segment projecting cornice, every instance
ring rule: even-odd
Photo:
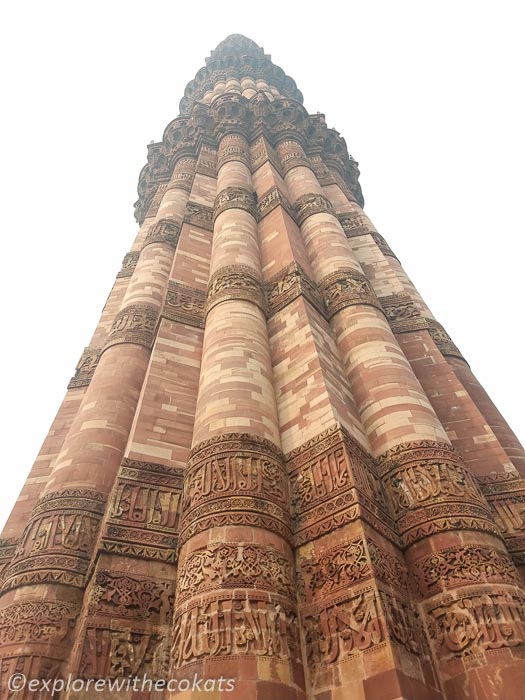
[[[224,93],[210,105],[196,103],[188,116],[179,116],[166,126],[162,142],[148,145],[148,162],[140,172],[138,188],[139,198],[135,205],[135,215],[138,222],[142,223],[159,186],[169,181],[177,162],[184,157],[197,158],[202,144],[206,144],[216,149],[220,140],[229,134],[242,134],[251,142],[262,134],[273,147],[286,140],[295,141],[304,148],[307,156],[322,157],[327,167],[333,169],[342,179],[357,202],[363,206],[363,199],[358,179],[359,175],[358,164],[348,153],[345,141],[336,130],[327,128],[323,114],[309,115],[300,102],[287,98],[269,100],[262,90],[249,99],[237,93]]]

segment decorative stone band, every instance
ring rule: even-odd
[[[35,642],[62,647],[69,645],[69,638],[79,611],[79,606],[75,603],[59,600],[47,601],[18,602],[0,610],[0,643],[3,648],[3,655],[8,655],[11,646]]]
[[[388,640],[417,656],[428,656],[428,648],[419,616],[410,603],[370,585],[357,591],[354,587],[329,602],[323,602],[303,608],[301,616],[305,630],[306,658],[312,684],[316,689],[322,681],[320,672],[329,664],[345,662],[358,657],[366,652],[380,651]]]
[[[153,225],[146,237],[143,245],[143,249],[147,246],[153,243],[159,243],[168,245],[175,249],[177,246],[180,234],[180,225],[172,220],[161,220]]]
[[[14,555],[17,548],[19,544],[19,538],[0,538],[0,582],[4,571],[8,565]]]
[[[499,589],[492,584],[490,587],[477,586],[474,590],[461,590],[425,606],[431,643],[436,657],[441,661],[464,657],[479,658],[482,653],[497,652],[509,648],[517,651],[525,649],[525,595],[510,590],[506,587]]]
[[[181,544],[198,532],[227,525],[247,525],[271,530],[288,540],[290,539],[290,525],[288,479],[280,450],[270,441],[249,434],[229,433],[200,443],[191,452],[185,473],[181,528]]]
[[[260,221],[273,210],[279,206],[283,208],[294,221],[297,221],[295,211],[288,200],[277,187],[274,187],[266,194],[259,199],[257,203],[257,221]]]
[[[112,492],[111,503],[102,533],[101,544],[101,551],[170,562],[175,562],[178,539],[180,494],[182,490],[183,474],[182,469],[153,463],[124,459],[121,466]]]
[[[175,582],[171,579],[164,579],[156,577],[146,577],[133,572],[99,569],[94,576],[93,583],[90,587],[88,601],[88,609],[90,617],[100,616],[113,620],[117,618],[132,619],[135,625],[139,621],[146,620],[149,627],[153,625],[170,623],[173,605]]]
[[[356,305],[370,305],[382,311],[381,305],[369,281],[364,274],[350,268],[343,268],[328,275],[321,280],[319,284],[319,290],[324,299],[329,319],[344,308]]]
[[[159,184],[147,211],[145,218],[156,216],[157,213],[164,195],[168,188],[169,183],[165,182],[160,184]]]
[[[287,455],[287,465],[290,476],[294,539],[296,546],[317,538],[343,525],[362,518],[368,522],[379,532],[397,545],[399,541],[394,528],[395,524],[388,513],[386,498],[373,460],[340,425],[336,424]]]
[[[433,319],[422,316],[410,294],[401,293],[380,297],[381,305],[394,333],[402,333],[420,330],[427,330],[438,348],[444,356],[453,356],[465,361],[464,357],[440,324]]]
[[[298,568],[298,587],[299,599],[305,604],[317,603],[354,587],[369,579],[376,578],[405,595],[412,596],[416,591],[401,553],[394,554],[380,546],[372,539],[361,536],[330,548],[317,555],[303,556],[297,554]]]
[[[14,553],[11,563],[5,572],[2,590],[7,590],[19,586],[49,582],[81,587],[89,564],[104,511],[106,499],[106,495],[87,489],[67,489],[60,492],[52,492],[41,497],[32,512],[31,518]]]
[[[220,142],[218,152],[218,159],[217,164],[219,169],[226,163],[234,161],[244,163],[249,169],[251,165],[250,151],[248,144],[243,135],[232,133],[223,137]]]
[[[332,204],[324,195],[312,193],[301,196],[294,204],[298,223],[302,225],[310,216],[321,213],[326,213],[335,217],[336,215]]]
[[[253,173],[266,162],[270,162],[277,172],[281,172],[281,167],[274,150],[270,143],[262,135],[251,144],[251,169]]]
[[[102,352],[115,345],[123,343],[131,343],[141,345],[149,349],[152,347],[159,316],[159,310],[156,306],[145,304],[132,304],[119,311],[114,320],[108,335],[107,340]]]
[[[311,303],[323,316],[325,312],[323,301],[316,284],[309,278],[301,267],[296,263],[291,263],[267,281],[265,285],[266,307],[269,318],[274,315],[301,295]]]
[[[266,314],[264,293],[261,282],[258,278],[255,270],[249,266],[240,264],[238,265],[229,265],[221,268],[211,276],[208,286],[208,294],[206,306],[206,314],[208,314],[212,308],[223,301],[238,300],[250,301],[256,305]]]
[[[356,212],[351,213],[338,214],[338,218],[345,233],[348,238],[352,238],[367,235],[371,236],[383,254],[398,259],[384,238],[375,229],[366,215]]]
[[[371,235],[373,239],[383,254],[393,257],[397,260],[399,259],[397,257],[390,247],[382,235],[374,231]]]
[[[514,562],[517,566],[525,566],[525,480],[519,478],[517,473],[511,472],[507,473],[494,473],[476,478],[492,510],[494,520],[505,541],[506,546],[511,555]]]
[[[117,279],[131,277],[138,261],[140,253],[139,251],[133,251],[126,254],[123,260],[121,269],[117,275]]]
[[[371,235],[377,232],[368,218],[364,213],[358,212],[350,212],[346,213],[338,214],[337,217],[345,233],[348,238],[364,235]]]
[[[451,547],[437,551],[416,560],[411,566],[411,570],[417,581],[420,593],[425,599],[441,592],[469,585],[475,585],[481,581],[491,583],[507,584],[517,586],[522,585],[520,577],[509,555],[504,551],[488,546],[474,546],[470,545],[462,547]]]
[[[218,589],[234,589],[247,588],[261,590],[268,590],[294,600],[296,593],[293,573],[290,559],[276,551],[271,547],[251,542],[221,542],[210,544],[206,547],[191,552],[184,561],[179,563],[177,587],[177,602]]]
[[[176,189],[181,189],[191,193],[196,167],[196,159],[191,157],[183,157],[178,159],[174,167],[173,173],[167,187],[167,190]]]
[[[134,620],[132,628],[129,621],[111,620],[98,616],[91,619],[83,630],[84,634],[80,660],[78,677],[85,679],[107,679],[128,677],[143,678],[167,679],[169,671],[165,658],[169,655],[168,635],[166,630],[147,622]]]
[[[277,149],[281,165],[281,172],[284,175],[294,168],[299,167],[307,167],[315,173],[315,169],[309,159],[306,155],[301,145],[295,140],[283,140],[278,144]]]
[[[217,152],[214,144],[210,140],[210,143],[202,143],[199,153],[196,170],[196,173],[210,177],[217,178]]]
[[[470,529],[486,531],[499,535],[498,529],[493,522],[489,508],[474,478],[463,464],[457,452],[447,443],[425,440],[404,443],[390,450],[379,458],[379,466],[398,529],[406,546],[420,539],[445,530]]]
[[[401,333],[419,330],[425,330],[429,329],[429,324],[427,319],[422,317],[418,309],[409,294],[402,293],[398,293],[387,296],[380,297],[379,301],[384,312],[394,333]]]
[[[274,664],[285,663],[302,664],[296,611],[294,606],[276,594],[240,591],[236,592],[223,592],[183,607],[175,613],[172,661],[175,667],[179,669],[207,658],[228,656],[253,658],[268,657]]]
[[[204,229],[208,231],[213,231],[213,209],[197,203],[195,202],[188,202],[185,209],[184,222]]]
[[[92,348],[89,347],[85,348],[75,369],[75,374],[71,379],[68,385],[68,389],[88,386],[93,376],[99,360],[101,352],[101,348]]]
[[[441,325],[433,319],[428,319],[429,327],[429,332],[436,345],[443,355],[456,357],[465,361],[465,359],[450,337]]]
[[[254,193],[244,188],[236,187],[226,187],[216,196],[213,216],[214,222],[221,213],[227,210],[236,208],[245,210],[256,219],[257,213],[257,206],[256,208]]]
[[[176,321],[199,328],[204,328],[204,320],[206,299],[206,295],[203,291],[181,284],[170,279],[165,302],[161,315],[162,317],[172,321]]]

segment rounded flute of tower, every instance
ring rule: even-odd
[[[116,315],[91,382],[64,442],[42,495],[34,508],[15,555],[4,573],[0,603],[2,619],[17,618],[34,622],[33,631],[26,636],[22,631],[8,646],[10,668],[23,671],[28,679],[60,674],[61,663],[69,657],[72,631],[80,611],[85,586],[107,500],[124,453],[147,367],[172,263],[182,216],[188,194],[175,185],[175,190],[167,193],[159,219],[150,228],[119,311]],[[175,165],[174,178],[195,168],[187,160]]]
[[[246,101],[242,96],[226,94],[213,101],[219,141],[217,191],[214,212],[214,230],[201,371],[192,449],[185,476],[182,507],[179,564],[172,653],[172,677],[182,686],[196,675],[205,679],[228,678],[238,697],[304,698],[304,686],[293,578],[288,480],[281,451],[264,310],[255,208],[246,135]],[[201,696],[188,690],[182,697]]]
[[[525,669],[513,649],[525,644],[525,633],[520,614],[525,592],[520,577],[507,552],[489,507],[475,480],[455,450],[397,341],[376,295],[347,241],[332,204],[325,196],[312,170],[299,139],[285,138],[277,147],[283,166],[290,199],[294,203],[316,280],[322,293],[355,399],[387,492],[409,569],[418,583],[421,599],[420,608],[427,627],[445,696],[456,699],[484,696],[482,689],[498,678],[499,688],[509,687],[513,675],[525,683]],[[483,581],[479,581],[475,561],[494,560]],[[480,664],[474,669],[469,667],[464,658],[473,652],[477,654]],[[446,561],[462,562],[466,571],[460,577],[455,566],[447,566]],[[499,650],[497,659],[490,653],[493,642]],[[488,623],[490,638],[498,641],[486,642],[484,636]],[[439,562],[439,573],[432,567]]]

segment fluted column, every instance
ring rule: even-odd
[[[174,679],[224,677],[235,680],[235,697],[304,698],[293,581],[288,484],[281,453],[264,312],[255,210],[246,138],[240,128],[221,131],[213,243],[201,372],[192,451],[185,475],[172,661]],[[218,98],[214,107],[229,109],[229,99]],[[197,695],[187,690],[184,697]]]
[[[3,619],[15,618],[35,625],[22,625],[12,645],[11,664],[31,678],[57,673],[70,650],[71,632],[80,609],[86,575],[92,557],[107,499],[123,455],[149,359],[157,323],[165,293],[187,195],[185,190],[178,188],[167,191],[157,220],[150,228],[120,309],[115,318],[93,377],[59,454],[43,494],[34,508],[18,549],[4,577],[1,615]],[[195,169],[185,158],[174,168],[173,182],[180,176],[180,172]]]
[[[418,581],[425,621],[447,694],[456,699],[474,696],[494,676],[490,666],[494,661],[492,641],[481,637],[489,619],[490,635],[499,638],[498,673],[504,688],[506,674],[522,674],[525,682],[525,670],[514,655],[513,648],[525,643],[525,631],[519,613],[524,599],[519,577],[505,550],[487,504],[474,480],[451,445],[443,428],[394,335],[371,286],[349,246],[330,202],[326,199],[298,141],[287,138],[278,147],[290,199],[295,206],[316,280],[323,294],[353,393],[374,454],[378,460],[409,566]],[[480,582],[473,563],[485,557],[494,558],[489,584]],[[480,663],[475,670],[465,662],[470,653],[477,653]],[[460,578],[448,561],[465,561]],[[465,625],[469,632],[456,639],[458,625]],[[432,564],[437,558],[444,563],[439,574]]]
[[[378,235],[368,217],[355,202],[347,201],[342,191],[332,190],[331,202],[337,207],[338,215],[353,251],[365,270],[400,345],[454,447],[459,451],[471,473],[475,476],[493,512],[495,521],[504,537],[507,548],[522,575],[525,571],[525,483],[520,477],[523,449],[487,395],[474,377],[468,365],[447,333],[437,321],[387,245]]]

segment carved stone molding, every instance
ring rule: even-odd
[[[386,241],[383,236],[376,232],[371,233],[373,239],[383,254],[393,257],[397,260],[399,259],[397,257],[390,247]]]
[[[400,333],[428,329],[430,324],[427,319],[422,317],[414,302],[409,294],[399,293],[383,297],[379,299],[384,312],[394,333]]]
[[[117,277],[118,279],[131,277],[138,261],[140,253],[139,251],[133,251],[126,254],[123,260],[121,270],[118,272]]]
[[[280,205],[288,214],[292,219],[296,220],[296,216],[295,211],[288,200],[276,186],[260,198],[257,203],[257,221],[261,220],[272,211]]]
[[[221,435],[197,445],[191,452],[185,474],[181,542],[200,531],[223,523],[255,525],[278,532],[282,536],[289,536],[289,510],[288,479],[283,463],[282,453],[269,441],[247,434],[234,433]]]
[[[385,496],[381,482],[376,472],[374,460],[336,423],[332,428],[328,429],[289,454],[287,460],[291,486],[294,536],[294,544],[298,546],[362,517],[387,538],[397,543],[397,537],[393,530],[394,523],[388,513]]]
[[[239,137],[243,139],[245,143],[250,132],[252,117],[248,100],[240,94],[229,92],[224,92],[215,99],[211,104],[209,108],[213,118],[213,134],[220,141],[219,148],[219,161],[221,156],[221,144],[226,139],[227,149],[231,142],[228,137],[233,136],[237,146],[239,142]],[[249,155],[246,163],[249,165]]]
[[[60,492],[51,492],[39,499],[6,571],[2,589],[7,590],[16,586],[36,583],[53,582],[76,586],[82,586],[98,533],[106,499],[105,495],[88,489],[67,489]]]
[[[277,151],[280,161],[282,174],[284,175],[294,168],[300,166],[309,168],[310,170],[314,170],[312,164],[306,155],[301,145],[295,140],[283,140],[278,143],[277,147]]]
[[[17,548],[19,544],[19,539],[14,537],[10,538],[0,538],[0,585],[2,579],[3,573],[6,568],[9,564],[14,555]]]
[[[180,234],[180,225],[172,220],[165,219],[158,222],[153,225],[146,237],[143,246],[143,248],[153,243],[160,243],[168,245],[175,249],[177,246]]]
[[[328,318],[332,318],[337,313],[341,310],[350,306],[363,304],[373,306],[376,308],[381,309],[378,299],[368,279],[362,273],[350,268],[343,268],[324,277],[319,284],[319,289],[324,299],[327,310]]]
[[[213,208],[202,205],[195,202],[188,202],[185,209],[184,222],[204,229],[208,231],[213,231]]]
[[[79,669],[78,677],[86,679],[109,678],[166,678],[168,671],[167,665],[163,661],[162,656],[166,654],[165,650],[167,633],[161,630],[153,629],[139,629],[123,624],[114,623],[110,629],[99,626],[88,626],[84,638]]]
[[[299,558],[298,571],[299,590],[302,599],[307,603],[312,603],[340,590],[346,590],[358,583],[372,577],[373,573],[369,560],[364,538],[359,537],[351,541],[325,550],[317,556],[303,557]]]
[[[306,665],[310,671],[312,683],[316,688],[316,675],[325,665],[343,661],[383,645],[387,638],[385,623],[381,616],[381,605],[376,592],[372,586],[353,594],[349,594],[326,605],[320,604],[316,606],[305,608],[302,614],[302,622],[305,633],[306,655]]]
[[[178,538],[179,514],[179,504],[182,487],[182,470],[178,468],[134,460],[126,459],[122,462],[112,494],[111,505],[102,532],[101,549],[105,551],[169,562],[175,561]]]
[[[460,351],[453,342],[450,337],[441,325],[436,321],[432,319],[428,319],[429,327],[429,332],[436,345],[444,356],[452,356],[464,360],[464,358]]]
[[[224,188],[215,198],[214,209],[214,222],[222,212],[231,209],[242,209],[252,215],[255,220],[257,216],[257,209],[253,192],[243,188],[233,186]]]
[[[321,213],[329,214],[335,217],[336,215],[332,204],[324,195],[318,194],[305,194],[298,199],[294,204],[297,218],[299,225],[302,225],[310,216]]]
[[[366,542],[370,560],[374,574],[378,579],[389,586],[390,588],[395,589],[412,598],[417,595],[417,591],[412,579],[409,575],[405,560],[401,553],[395,554],[387,550],[368,537]]]
[[[351,212],[347,213],[338,214],[337,217],[345,233],[348,238],[364,235],[371,235],[377,233],[367,216],[361,212]]]
[[[202,144],[199,154],[196,171],[199,174],[215,178],[217,177],[217,151],[206,144]]]
[[[522,594],[491,588],[490,593],[482,588],[441,599],[436,603],[427,607],[429,634],[437,657],[441,660],[451,658],[460,658],[508,648],[516,649],[525,647],[525,598]]]
[[[93,376],[99,361],[101,352],[101,348],[96,348],[86,347],[83,352],[79,361],[75,369],[75,374],[71,379],[68,385],[68,389],[88,386]]]
[[[149,349],[152,347],[159,316],[159,309],[155,306],[147,304],[131,304],[118,312],[108,334],[107,340],[103,350],[118,344],[125,343],[130,343],[144,346]]]
[[[111,570],[101,569],[96,572],[93,583],[90,588],[88,604],[88,611],[90,616],[97,615],[112,617],[129,618],[135,621],[146,620],[154,624],[169,624],[172,618],[175,589],[175,585],[173,580],[146,577],[136,574]]]
[[[246,265],[239,264],[237,265],[230,265],[222,267],[211,276],[208,285],[208,294],[206,306],[206,315],[215,306],[220,302],[234,300],[242,300],[249,301],[257,305],[264,313],[266,312],[265,301],[262,285],[255,270],[251,267]]]
[[[489,508],[474,478],[463,464],[456,451],[447,443],[425,440],[404,443],[386,453],[379,460],[380,469],[399,531],[406,545],[437,532],[449,529],[474,529],[497,533]]]
[[[325,314],[324,304],[321,296],[315,283],[309,278],[301,267],[296,263],[291,263],[276,274],[265,283],[266,307],[269,318],[285,307],[300,296],[304,296],[321,314]]]
[[[298,626],[295,608],[281,600],[268,601],[268,594],[247,593],[243,592],[228,595],[223,593],[208,597],[198,604],[176,613],[174,623],[174,638],[172,650],[172,662],[177,669],[202,659],[229,656],[238,657],[250,656],[254,658],[269,657],[276,663],[280,661],[301,663]]]
[[[148,208],[144,218],[147,218],[156,216],[161,203],[165,193],[168,189],[168,182],[158,184],[155,193]]]
[[[6,648],[24,643],[36,642],[54,645],[66,645],[79,611],[79,606],[74,603],[58,600],[48,602],[42,601],[18,602],[0,610],[0,643]]]
[[[274,150],[270,143],[262,136],[261,136],[251,143],[251,169],[253,173],[266,162],[270,162],[277,172],[281,171],[280,165]]]
[[[295,588],[290,560],[270,547],[250,542],[242,543],[219,542],[210,544],[205,548],[191,552],[179,567],[177,586],[177,602],[195,595],[201,595],[205,592],[215,589],[236,588],[248,588],[276,592],[293,600],[295,599]]]
[[[204,319],[206,299],[206,295],[203,291],[181,284],[170,279],[168,287],[166,298],[164,306],[162,310],[162,317],[172,321],[176,321],[196,327],[200,328],[204,328]]]
[[[416,577],[421,594],[425,598],[445,590],[483,582],[505,583],[519,586],[521,582],[520,577],[510,557],[505,553],[488,546],[467,546],[463,547],[452,547],[432,553],[415,561],[412,565],[412,571]]]
[[[226,163],[234,161],[241,162],[249,169],[251,164],[250,152],[248,144],[245,137],[240,134],[232,133],[226,135],[221,139],[218,150],[218,159],[217,163],[219,169]]]
[[[193,157],[184,157],[177,159],[169,182],[167,188],[168,190],[175,189],[181,189],[190,193],[191,191],[196,170],[196,155]]]

